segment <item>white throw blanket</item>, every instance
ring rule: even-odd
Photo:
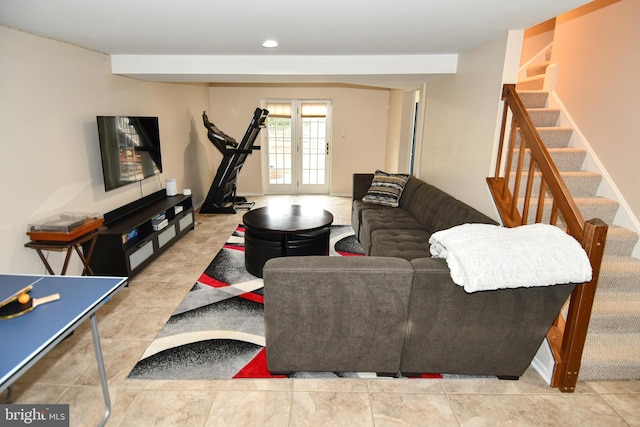
[[[429,240],[432,257],[446,259],[454,283],[463,287],[469,293],[478,291],[508,288],[543,286],[591,281],[592,269],[586,253],[578,241],[557,227],[546,224],[533,224],[510,228],[484,224],[464,224],[434,233]]]

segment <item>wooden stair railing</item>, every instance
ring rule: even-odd
[[[601,220],[596,218],[585,222],[578,208],[516,91],[516,84],[506,84],[503,88],[502,98],[504,105],[500,138],[496,164],[495,175],[486,179],[504,225],[508,227],[514,227],[533,222],[537,223],[544,222],[560,227],[580,242],[589,257],[593,270],[592,281],[576,286],[568,302],[566,321],[561,313],[549,330],[547,337],[555,362],[551,386],[565,392],[573,392],[576,385],[598,280],[608,226]],[[507,131],[507,118],[510,114],[511,119],[506,150],[504,144]],[[536,180],[540,188],[536,199],[532,193]],[[524,167],[527,151],[530,158],[528,168]],[[520,132],[520,145],[516,148],[516,135]],[[517,164],[513,168],[514,156],[517,156]],[[519,195],[524,184],[524,195]]]

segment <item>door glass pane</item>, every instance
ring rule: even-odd
[[[267,109],[270,113],[267,122],[268,140],[269,184],[292,184],[292,164],[291,160],[292,152],[292,137],[291,132],[292,128],[291,109],[289,104],[268,104]]]
[[[325,161],[326,139],[326,124],[327,106],[324,104],[303,104],[301,109],[302,129],[302,184],[325,184]]]

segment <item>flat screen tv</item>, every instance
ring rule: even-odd
[[[109,191],[131,183],[139,181],[162,172],[161,154],[158,121],[158,117],[120,116],[97,116],[97,120],[105,190]]]

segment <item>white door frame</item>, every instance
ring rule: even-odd
[[[263,190],[265,194],[330,194],[330,174],[331,144],[332,140],[331,125],[332,101],[327,99],[269,99],[261,100],[262,108],[268,109],[268,104],[287,104],[291,106],[291,133],[290,176],[283,176],[282,170],[273,170],[269,162],[269,135],[267,123],[267,131],[261,133],[261,146],[262,176]],[[304,104],[326,104],[326,116],[325,145],[323,149],[325,155],[320,162],[324,161],[324,177],[319,178],[325,182],[319,184],[304,182],[303,177],[303,121],[300,107]],[[314,153],[307,157],[312,158]],[[283,182],[271,182],[279,180]],[[306,145],[314,145],[309,143]],[[287,165],[289,160],[286,160]]]

